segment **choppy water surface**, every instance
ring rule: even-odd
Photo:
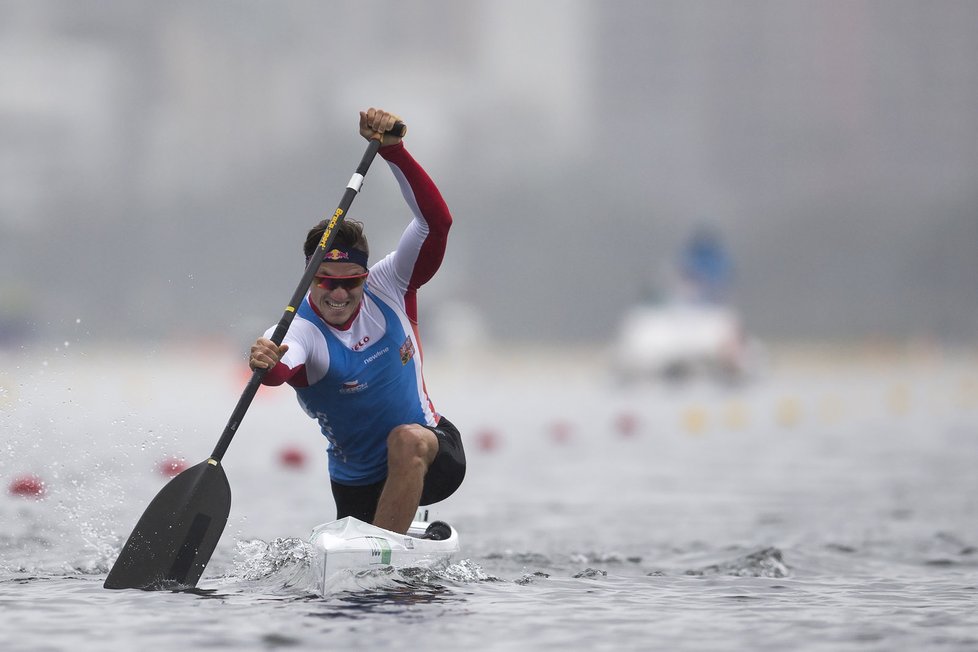
[[[125,537],[165,479],[157,467],[171,455],[196,463],[209,455],[246,380],[237,353],[52,351],[0,355],[0,471],[4,487],[0,500],[0,649],[15,650],[228,648],[237,650],[426,648],[459,649],[972,650],[978,645],[978,369],[970,357],[944,356],[777,359],[768,377],[735,389],[705,385],[620,387],[611,382],[598,356],[575,352],[445,360],[429,352],[428,384],[439,408],[463,429],[470,472],[460,493],[434,508],[432,516],[453,522],[462,536],[463,556],[444,571],[379,572],[349,579],[343,590],[325,597],[312,594],[306,538],[312,527],[333,517],[321,441],[288,390],[262,390],[224,459],[234,498],[227,530],[197,590],[181,592],[106,591],[100,586]],[[41,500],[10,494],[11,484],[31,472],[46,483]],[[283,464],[286,449],[305,466]]]

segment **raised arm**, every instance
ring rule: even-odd
[[[448,235],[453,219],[447,205],[437,187],[429,176],[405,148],[403,142],[395,145],[382,148],[379,153],[388,163],[398,182],[404,198],[414,217],[403,233],[393,257],[395,272],[408,291],[415,290],[432,278],[442,262],[446,248]]]

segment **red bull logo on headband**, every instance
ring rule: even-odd
[[[356,248],[347,249],[341,245],[335,247],[324,253],[321,262],[325,263],[336,262],[348,262],[360,265],[366,269],[368,266],[368,256],[367,252]],[[307,265],[312,258],[312,254],[305,257]]]

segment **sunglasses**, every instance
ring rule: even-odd
[[[318,274],[314,276],[314,283],[319,287],[328,291],[332,291],[338,288],[342,288],[348,291],[361,287],[364,283],[369,273],[365,273],[351,276],[338,276],[320,275]]]

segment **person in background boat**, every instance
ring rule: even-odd
[[[718,232],[707,226],[701,226],[694,233],[684,249],[679,264],[679,269],[684,288],[684,294],[695,301],[712,304],[724,304],[729,300],[733,279],[733,264]]]
[[[292,385],[305,412],[317,420],[327,442],[331,484],[338,518],[352,516],[385,529],[405,533],[420,507],[444,500],[460,486],[466,470],[464,452],[458,428],[434,409],[422,376],[422,351],[418,328],[417,289],[433,277],[443,259],[452,216],[434,182],[408,152],[400,138],[387,132],[399,118],[388,112],[372,108],[360,113],[359,132],[364,138],[381,140],[380,156],[387,161],[413,214],[395,250],[368,267],[369,247],[360,222],[343,221],[281,346],[276,347],[270,338],[272,327],[251,346],[249,362],[252,369],[266,368],[263,385]],[[327,222],[323,221],[309,231],[303,248],[307,262],[320,244]]]

